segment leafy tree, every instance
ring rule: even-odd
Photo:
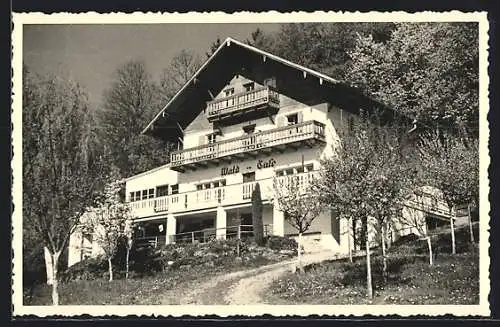
[[[120,199],[120,191],[122,187],[123,181],[119,180],[114,180],[105,186],[103,194],[96,200],[96,204],[90,209],[82,219],[82,223],[86,232],[92,235],[93,239],[103,251],[108,263],[109,277],[109,281],[113,280],[112,260],[116,253],[121,238],[130,236],[131,231],[132,219],[131,210],[128,204],[123,203]],[[128,265],[128,256],[129,248],[127,244],[127,267]]]
[[[259,183],[256,183],[254,191],[253,190],[251,199],[252,205],[252,217],[253,231],[255,240],[258,245],[263,245],[264,243],[263,217],[263,207]]]
[[[398,23],[388,42],[379,42],[370,35],[366,36],[359,35],[353,50],[349,52],[350,63],[347,69],[346,79],[352,84],[359,87],[379,100],[400,112],[418,119],[421,125],[430,127],[441,126],[464,126],[478,132],[478,25],[474,23]]]
[[[152,80],[150,75],[147,71],[144,63],[140,61],[130,61],[121,66],[116,70],[111,88],[105,91],[103,108],[98,114],[99,135],[109,159],[118,169],[121,176],[130,176],[140,172],[145,171],[166,163],[169,159],[170,144],[141,134],[142,130],[151,119],[162,104],[160,89]]]
[[[430,185],[440,190],[444,200],[448,206],[450,214],[450,224],[452,240],[452,254],[456,253],[455,244],[454,229],[455,211],[457,205],[466,204],[476,202],[479,197],[479,155],[478,140],[474,138],[449,135],[443,135],[436,133],[432,133],[423,139],[421,150],[424,176],[424,180]],[[471,222],[469,218],[469,223],[471,228]],[[470,230],[472,236],[472,228]]]
[[[294,62],[340,79],[344,78],[345,70],[345,66],[350,59],[347,52],[354,48],[357,34],[366,35],[373,35],[377,40],[386,41],[391,33],[393,27],[393,23],[293,23],[291,24],[283,24],[278,32],[268,35],[259,29],[255,30],[251,36],[251,40],[247,40],[248,43]]]
[[[37,76],[25,71],[23,77],[23,224],[30,224],[50,254],[52,270],[52,300],[54,305],[59,305],[58,280],[58,270],[62,251],[67,247],[69,238],[86,208],[92,201],[95,194],[100,187],[99,182],[104,170],[99,155],[96,151],[96,138],[93,129],[94,125],[86,94],[78,84],[55,76]]]
[[[293,175],[288,177],[276,177],[273,182],[274,195],[276,204],[280,211],[284,212],[284,219],[293,227],[298,231],[298,240],[297,244],[298,256],[298,265],[300,272],[304,272],[301,258],[302,246],[302,234],[308,231],[313,221],[320,215],[324,208],[323,204],[320,202],[316,192],[312,191],[313,176],[309,175],[310,179],[305,180],[298,176]]]

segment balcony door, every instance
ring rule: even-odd
[[[255,187],[255,172],[249,172],[243,174],[243,188],[242,193],[243,191],[243,199],[250,199],[252,195],[252,193]]]

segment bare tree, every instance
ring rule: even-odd
[[[176,55],[172,59],[168,67],[164,69],[160,78],[160,89],[163,96],[163,101],[168,101],[175,93],[181,89],[184,85],[196,72],[200,68],[202,63],[200,58],[194,51],[183,49]]]
[[[298,231],[298,240],[297,244],[298,256],[298,265],[301,272],[304,271],[301,258],[302,246],[302,235],[309,230],[312,223],[320,214],[325,209],[316,193],[311,189],[313,175],[309,174],[307,179],[302,179],[296,175],[281,177],[276,177],[273,184],[274,190],[274,194],[278,207],[284,214],[284,219],[293,227]]]
[[[23,82],[23,206],[24,222],[32,225],[50,254],[52,277],[52,299],[53,305],[59,305],[58,272],[60,255],[67,246],[71,234],[77,225],[87,206],[91,204],[96,193],[100,187],[99,183],[104,171],[100,157],[96,151],[96,139],[93,129],[94,125],[86,95],[78,84],[55,76],[41,77],[25,72]]]
[[[421,150],[422,160],[425,175],[424,179],[427,184],[438,189],[442,192],[443,198],[448,206],[451,236],[452,240],[452,254],[456,253],[454,226],[454,222],[456,219],[456,206],[464,204],[469,204],[477,199],[479,195],[479,164],[478,139],[464,136],[444,135],[437,132],[427,136],[423,140]],[[471,220],[469,218],[469,224],[471,236],[471,240],[473,240],[473,236]]]
[[[95,206],[91,208],[82,219],[82,223],[86,228],[86,232],[92,234],[94,240],[103,251],[108,263],[109,281],[113,280],[112,260],[116,253],[119,244],[119,240],[130,235],[130,229],[132,217],[129,205],[121,201],[119,195],[120,190],[123,183],[121,180],[114,180],[105,186],[103,194],[99,197]],[[127,259],[127,267],[128,265],[128,257]]]

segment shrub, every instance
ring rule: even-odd
[[[60,275],[60,280],[65,283],[76,280],[93,280],[98,279],[107,278],[108,270],[108,263],[106,259],[101,256],[93,258],[89,258],[79,262],[71,266],[64,271]],[[120,278],[122,274],[117,266],[113,263],[113,268],[117,278]]]
[[[291,250],[296,251],[297,247],[297,242],[293,239],[285,237],[277,236],[270,236],[265,239],[265,247],[269,248],[272,250]]]

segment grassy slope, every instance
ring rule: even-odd
[[[273,282],[270,291],[265,295],[267,303],[282,304],[296,304],[300,303],[317,304],[364,304],[368,303],[379,304],[477,304],[479,300],[479,258],[477,246],[469,244],[468,228],[461,228],[456,231],[457,249],[457,255],[451,255],[451,244],[449,232],[445,230],[433,237],[433,244],[434,250],[437,254],[434,266],[428,266],[427,246],[425,241],[413,240],[392,247],[389,252],[389,277],[387,283],[383,282],[381,271],[382,267],[382,259],[379,253],[374,254],[372,264],[375,298],[370,303],[366,298],[366,263],[363,257],[352,263],[344,260],[327,262],[310,266],[304,275],[290,273]]]
[[[229,258],[220,265],[205,265],[185,267],[140,278],[124,279],[118,279],[111,282],[104,279],[90,280],[79,280],[60,284],[60,300],[62,305],[80,305],[123,304],[128,305],[139,304],[143,305],[160,304],[165,300],[166,293],[172,293],[169,302],[175,303],[177,295],[189,288],[195,283],[200,282],[217,275],[261,266],[276,262],[276,260],[270,260],[263,257],[255,257],[244,263],[233,258]],[[44,284],[36,287],[31,299],[25,298],[25,305],[51,305],[51,286]]]

